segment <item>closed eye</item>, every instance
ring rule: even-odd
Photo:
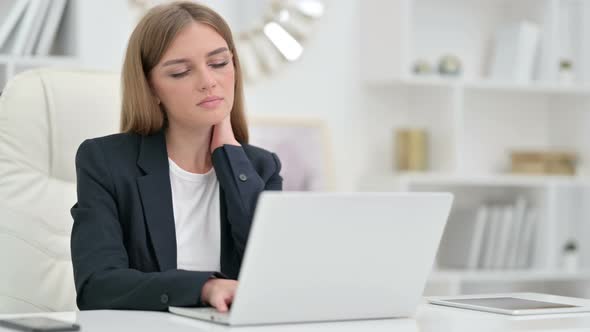
[[[186,76],[189,72],[189,70],[187,70],[185,71],[180,73],[176,73],[170,74],[171,77],[176,78],[180,78]]]
[[[225,66],[230,62],[228,61],[223,61],[225,62],[215,63],[210,64],[211,67],[214,68],[221,68]]]

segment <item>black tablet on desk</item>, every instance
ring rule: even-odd
[[[517,294],[487,295],[472,295],[452,297],[436,297],[428,298],[428,301],[433,304],[482,311],[511,315],[527,315],[550,314],[563,313],[586,312],[590,312],[590,306],[579,303],[573,303],[579,301],[568,301],[567,298],[556,300],[554,296],[542,294],[530,293]]]

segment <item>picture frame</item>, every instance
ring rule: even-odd
[[[329,140],[330,135],[326,125],[320,118],[305,117],[251,116],[249,120],[250,144],[257,146],[277,154],[282,164],[282,169],[280,173],[283,178],[283,191],[333,191],[332,161],[331,150]]]

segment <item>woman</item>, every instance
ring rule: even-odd
[[[80,146],[76,157],[78,201],[71,211],[74,221],[71,239],[71,247],[78,307],[82,309],[120,309],[165,310],[170,306],[193,306],[210,305],[223,312],[229,310],[237,285],[237,279],[258,195],[262,190],[281,190],[280,163],[275,154],[249,145],[244,110],[240,67],[229,27],[219,15],[206,7],[188,1],[154,7],[140,22],[131,35],[123,67],[121,134],[87,140]]]

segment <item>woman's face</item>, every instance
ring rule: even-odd
[[[180,31],[164,54],[161,60],[150,72],[150,84],[154,94],[162,104],[167,115],[170,127],[182,127],[190,129],[206,128],[221,122],[231,111],[234,99],[234,84],[235,76],[232,55],[225,40],[210,25],[194,22]]]

